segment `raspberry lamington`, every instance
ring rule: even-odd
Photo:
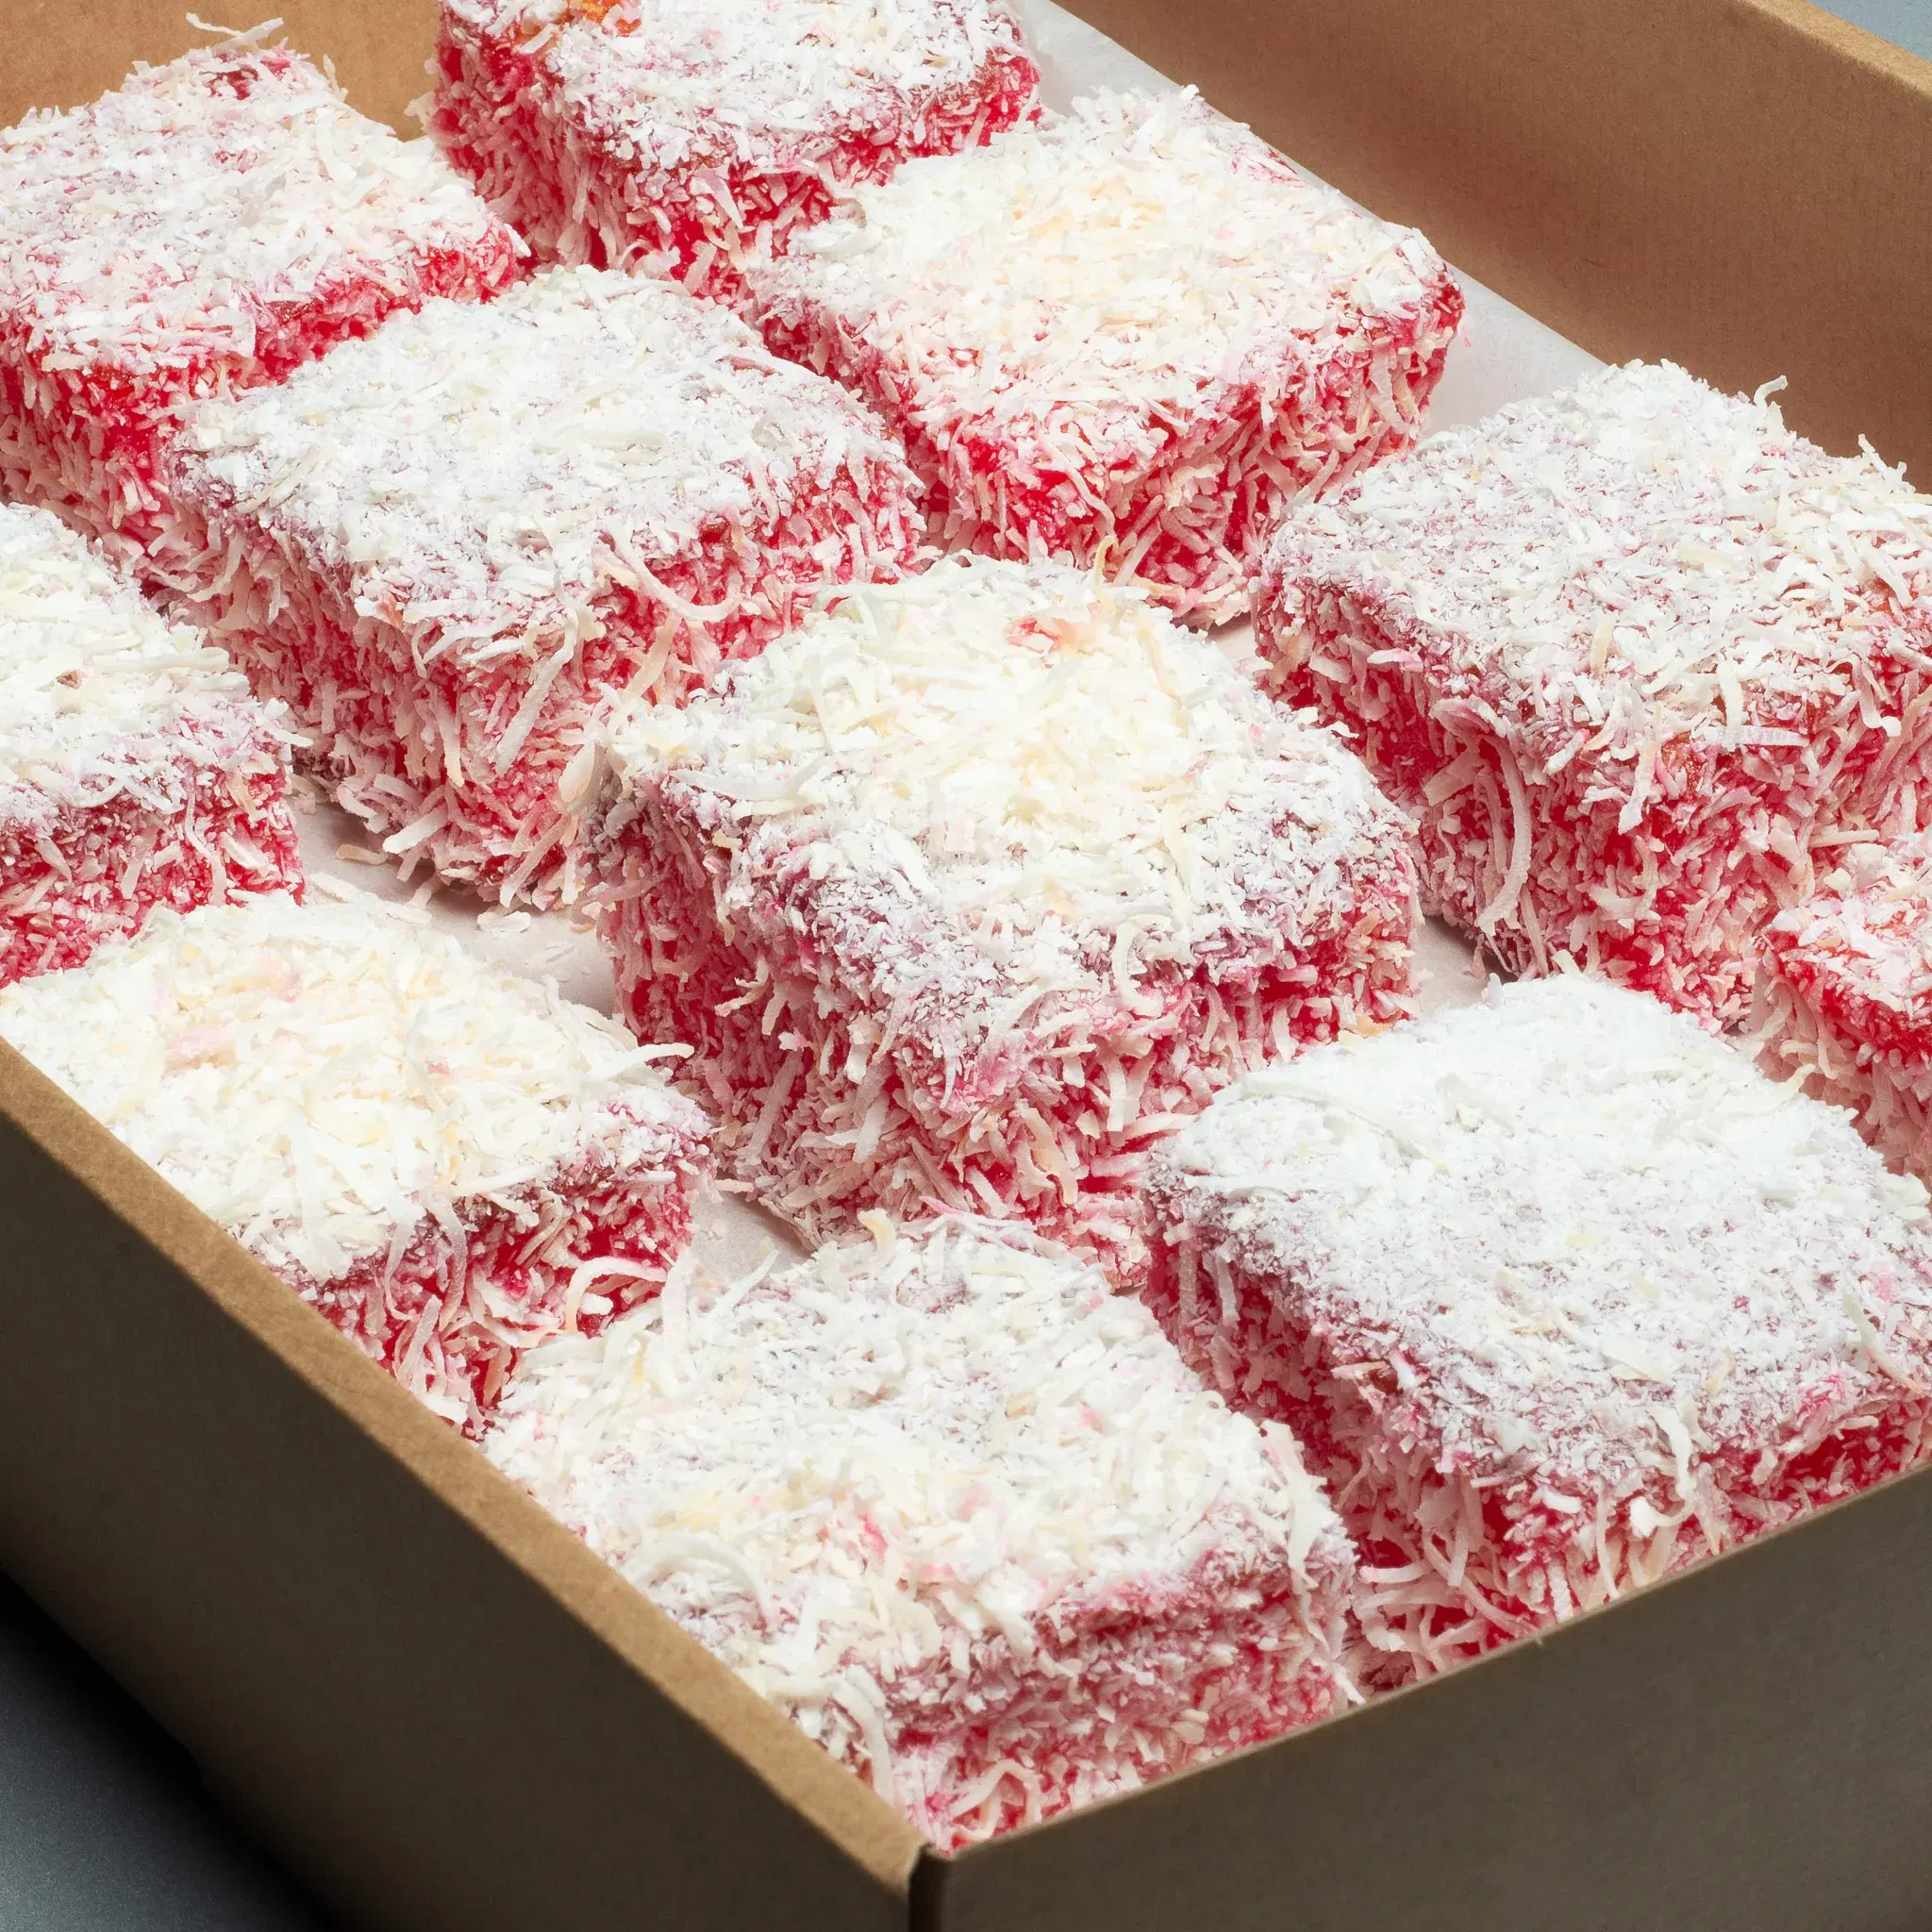
[[[1517,972],[1546,972],[1566,957],[1725,1022],[1744,1012],[1764,924],[1810,887],[1816,855],[1854,839],[1914,827],[1932,808],[1925,777],[1932,710],[1932,504],[1871,455],[1836,459],[1786,428],[1774,406],[1718,394],[1675,367],[1631,365],[1441,437],[1324,503],[1298,506],[1273,544],[1257,592],[1257,633],[1274,690],[1346,724],[1374,773],[1420,821],[1424,898]]]
[[[475,961],[448,935],[434,935],[374,900],[298,906],[282,896],[157,917],[135,941],[102,948],[88,965],[0,992],[0,1034],[404,1383],[449,1419],[476,1426],[523,1347],[562,1330],[587,1331],[659,1286],[689,1238],[692,1183],[706,1170],[708,1122],[647,1064],[674,1049],[641,1048],[614,1023],[559,1001],[552,990]]]
[[[541,903],[573,897],[577,882],[576,779],[590,772],[592,720],[613,693],[675,698],[725,659],[753,654],[800,614],[822,586],[892,575],[919,552],[917,486],[897,449],[838,387],[771,356],[735,315],[662,281],[578,268],[539,274],[487,306],[438,302],[336,350],[277,388],[196,410],[170,461],[195,604],[261,691],[282,697],[313,739],[309,756],[392,852],[422,855],[441,874]]]
[[[1412,441],[1463,308],[1459,289],[1423,237],[1362,214],[1187,92],[1161,100],[1104,94],[1080,101],[1066,118],[1004,135],[982,150],[912,163],[752,276],[758,318],[773,346],[847,383],[878,408],[929,483],[939,529],[950,546],[1024,558],[1043,553],[1153,583],[1178,615],[1217,620],[1236,612],[1267,534],[1295,493],[1324,489]]]
[[[1355,1577],[1351,1547],[1288,1430],[1232,1414],[1189,1374],[1143,1307],[1112,1293],[1102,1274],[1017,1230],[966,1219],[899,1236],[880,1215],[877,1244],[831,1249],[773,1279],[717,1291],[679,1283],[594,1342],[556,1342],[527,1357],[484,1445],[492,1458],[664,1609],[946,1848],[1109,1794],[1329,1714],[1352,1695],[1342,1665]]]
[[[769,1206],[816,1240],[871,1204],[908,1217],[933,1205],[1024,1219],[1131,1274],[1141,1254],[1134,1193],[1147,1141],[1269,1054],[1404,1012],[1410,975],[1414,875],[1403,822],[1340,742],[1268,702],[1216,644],[1130,592],[1065,567],[958,558],[898,585],[858,592],[807,623],[683,712],[658,708],[618,722],[610,737],[613,777],[591,839],[603,874],[600,918],[626,1012],[644,1035],[695,1042],[691,1076],[724,1114],[723,1161]]]
[[[1155,1307],[1185,1354],[1231,1402],[1291,1424],[1361,1547],[1370,1638],[1427,1672],[1601,1603],[1922,1460],[1932,1376],[1932,1229],[1920,1182],[1890,1174],[1841,1111],[1765,1078],[1737,1047],[1647,995],[1577,974],[1491,989],[1484,1003],[1365,1041],[1315,1049],[1233,1090],[1158,1150],[1148,1184]]]
[[[278,380],[334,343],[432,295],[486,297],[516,275],[523,244],[424,141],[407,142],[350,108],[335,85],[298,53],[246,36],[156,69],[139,68],[120,89],[74,112],[36,114],[0,135],[0,490],[56,508],[137,563],[159,529],[158,452],[192,399]]]
[[[746,262],[785,251],[799,229],[824,219],[842,190],[887,176],[907,158],[973,146],[1032,112],[1037,75],[1008,10],[992,0],[442,0],[431,129],[456,162],[547,257],[674,275],[697,294],[736,297]]]
[[[289,733],[199,632],[167,623],[76,534],[45,510],[0,504],[0,983],[82,962],[103,941],[134,933],[158,905],[184,911],[209,901],[299,888],[303,874],[288,801]]]
[[[1886,844],[1851,847],[1810,896],[1777,917],[1767,930],[1751,1029],[1765,1050],[1767,1068],[1779,1076],[1803,1069],[1812,1091],[1856,1110],[1868,1136],[1893,1163],[1932,1182],[1932,837],[1922,835]]]

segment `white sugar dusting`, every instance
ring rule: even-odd
[[[667,782],[729,821],[742,889],[796,849],[823,915],[849,933],[849,970],[873,981],[883,1004],[974,991],[988,1002],[979,1024],[992,1024],[1001,984],[1011,996],[1004,1025],[1056,994],[1124,991],[1151,967],[1278,943],[1344,889],[1343,865],[1396,840],[1402,822],[1335,738],[1267,701],[1218,644],[1179,625],[1141,596],[1065,566],[954,558],[918,578],[850,593],[681,711],[658,706],[617,723],[609,752],[622,783]],[[910,924],[917,940],[892,940],[891,923]]]
[[[1075,102],[1067,115],[1005,133],[981,149],[907,162],[887,183],[852,189],[846,211],[797,238],[791,254],[754,278],[768,305],[799,291],[836,314],[866,344],[890,347],[912,387],[908,402],[927,430],[973,418],[1043,417],[1043,454],[1084,466],[1099,453],[1158,447],[1164,412],[1191,412],[1216,391],[1272,373],[1291,342],[1316,363],[1359,331],[1363,316],[1413,312],[1428,303],[1444,271],[1423,237],[1361,213],[1332,190],[1302,176],[1244,127],[1222,118],[1188,91],[1161,98],[1101,92]]]
[[[841,1756],[868,1758],[874,1783],[892,1790],[891,1731],[925,1679],[958,1687],[995,1670],[1066,1674],[1068,1658],[1035,1657],[1118,1593],[1144,1616],[1210,1560],[1232,1602],[1257,1574],[1348,1564],[1338,1523],[1287,1431],[1234,1416],[1187,1372],[1144,1308],[1112,1293],[1102,1274],[1012,1229],[964,1218],[912,1236],[879,1216],[871,1241],[832,1250],[766,1279],[763,1268],[729,1286],[683,1279],[592,1341],[558,1341],[529,1355],[484,1446],[494,1461],[689,1629]]]
[[[901,475],[904,461],[858,406],[830,384],[771,356],[730,312],[657,280],[581,268],[540,274],[486,305],[431,302],[298,372],[285,385],[196,408],[184,434],[181,462],[191,494],[296,534],[312,561],[352,576],[358,609],[409,633],[419,663],[446,657],[475,666],[562,651],[566,663],[603,632],[591,600],[615,585],[657,596],[656,568],[697,553],[719,525],[758,526],[781,516],[802,487],[865,491],[869,467]],[[828,568],[845,554],[829,539]]]
[[[249,358],[283,308],[312,297],[349,265],[378,279],[432,244],[461,248],[507,232],[425,141],[406,142],[348,106],[337,86],[298,53],[260,42],[258,32],[156,68],[138,67],[121,88],[70,113],[38,112],[0,133],[0,308],[39,366],[55,371],[104,363],[128,373],[192,372],[218,357]]]
[[[1888,653],[1919,669],[1932,668],[1932,503],[1871,453],[1837,459],[1786,427],[1767,391],[1757,401],[1721,394],[1674,366],[1630,363],[1551,398],[1514,403],[1482,424],[1434,436],[1408,458],[1375,468],[1331,500],[1298,506],[1269,553],[1266,580],[1372,594],[1398,635],[1419,634],[1449,673],[1475,680],[1498,675],[1545,755],[1563,762],[1584,751],[1633,760],[1690,731],[1730,745],[1797,746],[1824,702],[1878,708],[1873,681]]]
[[[1438,1471],[1527,1485],[1554,1511],[1624,1495],[1653,1528],[1660,1497],[1692,1507],[1694,1460],[1791,1455],[1807,1435],[1932,1381],[1932,1236],[1922,1185],[1889,1174],[1842,1112],[1763,1077],[1739,1049],[1649,998],[1579,974],[1492,989],[1480,1006],[1305,1055],[1233,1088],[1156,1154],[1156,1187],[1171,1187],[1207,1250],[1229,1256],[1328,1334],[1334,1359],[1392,1362],[1411,1438]]]
[[[560,1001],[551,988],[479,963],[453,937],[335,884],[329,902],[300,906],[278,894],[182,915],[157,910],[137,939],[101,948],[85,966],[0,991],[0,1034],[191,1199],[274,1266],[326,1282],[361,1257],[400,1251],[427,1220],[452,1228],[456,1212],[543,1180],[593,1142],[642,1168],[662,1166],[674,1141],[703,1135],[702,1117],[668,1089],[653,1063],[673,1050],[639,1047],[615,1022]]]
[[[196,629],[162,620],[125,579],[48,510],[0,504],[0,813],[97,807],[121,794],[172,798],[181,764],[218,767],[286,734],[278,723],[279,706],[258,707],[224,654]]]
[[[632,161],[667,168],[768,157],[774,147],[893,127],[923,97],[969,84],[993,60],[1020,55],[1019,30],[1004,7],[985,0],[625,0],[591,9],[566,0],[445,0],[484,32],[518,34],[525,52],[540,61],[595,136],[621,145]]]

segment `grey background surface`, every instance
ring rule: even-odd
[[[1926,58],[1932,60],[1932,0],[1840,0],[1826,9]]]
[[[227,1824],[204,1795],[191,1759],[54,1627],[22,1593],[0,1576],[0,1932],[323,1932],[332,1923]],[[1932,60],[1932,0],[1841,0],[1830,10]]]
[[[0,1928],[7,1932],[319,1932],[330,1924],[216,1813],[202,1790],[192,1760],[60,1633],[10,1582],[0,1576]]]

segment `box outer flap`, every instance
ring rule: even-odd
[[[358,1924],[430,1928],[788,1925],[847,1932],[903,1926],[918,1833],[667,1619],[12,1051],[0,1044],[0,1555],[9,1571],[192,1752],[209,1781],[300,1874]]]

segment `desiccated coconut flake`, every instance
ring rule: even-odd
[[[443,0],[430,127],[453,158],[542,250],[558,258],[675,275],[696,294],[734,296],[746,263],[782,250],[856,182],[883,177],[908,157],[974,145],[1031,112],[1037,76],[1009,12],[992,0],[633,0],[606,8],[506,0]]]
[[[1158,99],[1103,93],[970,152],[909,162],[884,184],[856,189],[841,214],[800,237],[790,255],[751,273],[758,320],[774,343],[856,387],[899,432],[934,491],[947,542],[1018,557],[1045,553],[1155,582],[1183,614],[1222,618],[1237,608],[1267,527],[1297,491],[1324,488],[1412,440],[1462,309],[1458,289],[1423,237],[1361,213],[1332,190],[1303,177],[1247,130],[1209,110],[1191,90]]]
[[[287,798],[289,733],[275,706],[258,707],[222,652],[191,627],[167,623],[78,536],[45,510],[0,504],[0,982],[80,962],[101,941],[133,931],[153,904],[188,905],[297,885],[302,875]]]
[[[965,558],[902,583],[849,593],[682,710],[658,706],[619,718],[608,734],[612,789],[594,825],[602,928],[639,1024],[696,1041],[696,1076],[728,1101],[744,1172],[767,1174],[766,1203],[816,1230],[841,1205],[1025,1212],[1065,1238],[1130,1255],[1140,1144],[1194,1108],[1233,1074],[1295,1041],[1402,1010],[1411,911],[1403,827],[1336,740],[1268,704],[1214,642],[1180,627],[1145,598],[1066,567]]]
[[[1887,843],[1847,843],[1813,892],[1778,917],[1768,930],[1749,1030],[1768,1069],[1857,1112],[1861,1131],[1895,1164],[1923,1180],[1932,1177],[1932,841],[1923,834]]]
[[[315,758],[337,780],[340,800],[385,835],[385,850],[421,854],[441,874],[543,903],[576,891],[576,820],[593,774],[595,716],[613,697],[681,696],[728,658],[753,653],[824,586],[896,573],[919,552],[916,486],[893,446],[837,387],[772,357],[730,312],[661,282],[582,269],[540,274],[488,305],[432,303],[298,372],[280,387],[197,407],[171,460],[183,585],[261,687],[281,691],[317,736]]]
[[[523,243],[423,141],[408,143],[350,107],[331,79],[291,49],[247,35],[158,68],[138,68],[120,88],[70,113],[37,113],[0,133],[0,362],[16,403],[0,441],[0,473],[11,490],[57,504],[104,536],[118,536],[138,563],[159,508],[153,470],[158,449],[189,396],[275,378],[333,341],[431,293],[489,293],[515,275]]]
[[[1238,1419],[1192,1381],[1143,1309],[1113,1295],[1098,1273],[1015,1231],[963,1220],[832,1250],[772,1277],[725,1286],[695,1281],[676,1310],[669,1294],[588,1341],[559,1340],[527,1357],[484,1446],[494,1460],[663,1608],[945,1845],[1160,1774],[1317,1715],[1347,1697],[1340,1661],[1352,1562],[1333,1515],[1286,1431]]]
[[[1840,1112],[1763,1079],[1745,1053],[1648,997],[1576,974],[1491,990],[1481,1006],[1300,1057],[1288,1079],[1266,1074],[1230,1091],[1158,1152],[1149,1184],[1157,1259],[1151,1297],[1188,1355],[1225,1391],[1296,1428],[1388,1589],[1370,1633],[1430,1669],[1584,1607],[1920,1460],[1932,1375],[1932,1224],[1923,1186],[1888,1174]]]
[[[391,1365],[415,1360],[414,1385],[446,1413],[474,1421],[521,1343],[554,1329],[586,1241],[613,1275],[637,1261],[636,1282],[658,1282],[688,1231],[690,1185],[703,1167],[707,1124],[693,1107],[669,1091],[624,1029],[533,983],[477,961],[455,940],[339,885],[332,904],[302,906],[276,895],[180,916],[158,911],[136,940],[102,948],[86,966],[0,991],[0,1034],[204,1210]]]
[[[1285,520],[1256,587],[1257,634],[1274,689],[1349,726],[1368,763],[1420,818],[1426,895],[1516,970],[1545,972],[1567,957],[1724,1020],[1741,1017],[1764,924],[1810,886],[1813,849],[1915,826],[1932,745],[1924,673],[1932,666],[1932,503],[1870,453],[1836,459],[1787,429],[1774,406],[1718,393],[1672,366],[1633,364],[1442,436]]]

